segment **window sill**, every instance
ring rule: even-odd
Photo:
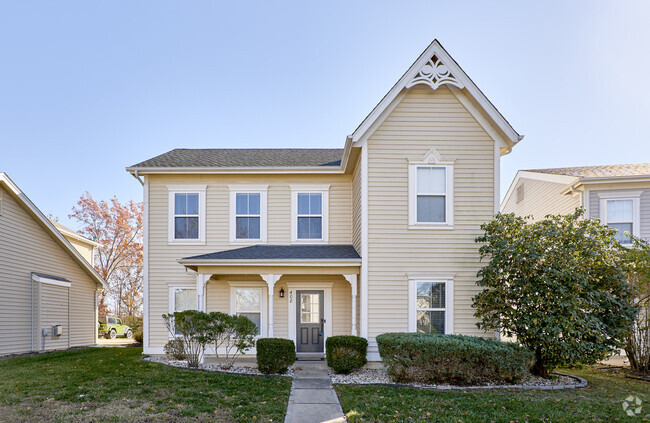
[[[292,244],[308,244],[306,245],[313,244],[328,244],[328,240],[318,239],[294,239],[293,241],[292,239]]]
[[[168,240],[168,245],[206,245],[206,244],[205,240]]]
[[[409,230],[453,230],[454,228],[453,224],[449,224],[442,223],[438,224],[410,224],[408,227]]]

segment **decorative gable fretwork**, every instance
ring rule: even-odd
[[[451,72],[449,68],[434,54],[429,61],[421,67],[417,74],[405,85],[407,89],[419,84],[425,84],[429,86],[434,90],[444,84],[450,84],[462,89],[464,86]]]

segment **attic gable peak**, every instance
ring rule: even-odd
[[[443,84],[448,84],[453,85],[461,89],[465,87],[463,83],[453,75],[450,69],[439,57],[435,52],[429,60],[422,65],[420,67],[416,74],[406,83],[405,88],[409,89],[414,86],[420,84],[424,84],[435,90]]]

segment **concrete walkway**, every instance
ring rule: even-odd
[[[326,422],[333,423],[346,421],[337,396],[332,386],[328,373],[328,367],[324,361],[299,361],[295,363],[294,377],[286,415],[285,423],[321,423]]]

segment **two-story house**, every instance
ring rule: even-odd
[[[617,238],[623,245],[632,243],[630,238],[625,236],[625,231],[650,241],[650,163],[630,164],[523,170],[518,172],[502,202],[501,210],[505,213],[514,213],[520,216],[531,216],[536,221],[550,214],[570,214],[578,207],[585,208],[585,218],[594,218],[618,230]]]
[[[333,335],[356,334],[369,339],[369,360],[379,360],[375,336],[392,330],[494,336],[477,329],[471,299],[479,290],[475,283],[480,264],[475,238],[483,222],[490,220],[498,209],[500,155],[507,154],[522,137],[517,133],[436,40],[422,54],[346,140],[343,149],[176,149],[127,168],[144,186],[144,353],[161,354],[169,336],[160,315],[189,308],[243,314],[257,323],[261,337],[281,337],[295,340],[298,353],[322,353],[326,338]]]

